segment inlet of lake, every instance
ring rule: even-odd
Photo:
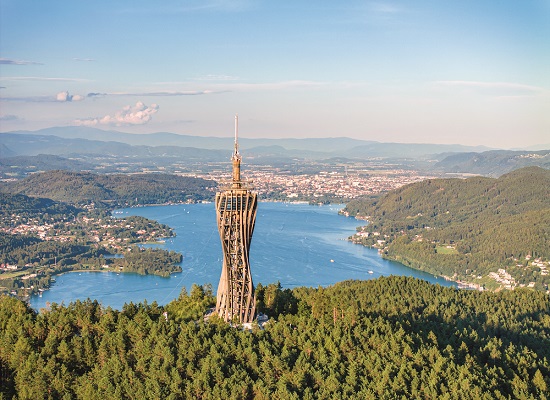
[[[307,204],[260,202],[250,252],[250,264],[254,284],[261,283],[265,285],[279,281],[284,288],[327,286],[348,279],[364,280],[391,275],[412,276],[445,286],[457,286],[456,284],[398,263],[382,259],[376,250],[352,243],[346,240],[364,222],[337,214],[343,205],[312,206]],[[148,301],[163,305],[177,298],[183,286],[189,291],[192,284],[211,284],[216,291],[221,272],[222,260],[221,245],[216,223],[216,213],[213,203],[155,206],[121,209],[112,213],[116,218],[137,215],[158,221],[173,228],[177,235],[155,246],[183,254],[182,272],[173,274],[168,278],[149,275],[144,276],[127,273],[99,272],[73,272],[56,276],[56,282],[40,296],[32,296],[30,304],[37,310],[51,303],[67,304],[76,300],[95,299],[105,306],[120,310],[125,303]]]

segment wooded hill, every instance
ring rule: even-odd
[[[383,256],[432,273],[496,287],[495,281],[487,278],[488,274],[503,267],[519,285],[534,282],[536,288],[545,290],[550,280],[541,268],[530,263],[528,258],[550,261],[550,171],[537,167],[530,167],[511,172],[497,179],[480,177],[465,179],[445,179],[429,180],[405,186],[376,199],[354,200],[347,205],[346,210],[349,214],[367,217],[369,222],[354,239],[366,245],[383,248]]]
[[[538,151],[515,151],[496,150],[477,153],[473,152],[458,153],[451,155],[436,163],[432,167],[434,171],[443,171],[449,173],[468,173],[477,174],[494,177],[498,177],[504,174],[520,168],[531,166],[538,166],[546,169],[550,169],[550,150]]]
[[[57,170],[34,174],[20,181],[5,183],[0,186],[0,191],[7,193],[19,193],[34,197],[45,197],[55,200],[75,204],[109,204],[117,206],[127,206],[147,204],[160,204],[170,202],[181,202],[211,199],[216,183],[205,179],[163,174],[144,174],[126,175],[120,174],[108,175]]]
[[[273,284],[261,289],[262,307],[272,318],[263,330],[244,331],[212,318],[206,323],[202,321],[202,312],[215,301],[210,288],[194,286],[188,294],[184,289],[178,298],[164,307],[155,304],[126,304],[121,312],[103,307],[96,301],[75,302],[65,306],[52,305],[50,310],[37,314],[22,302],[0,295],[0,351],[1,373],[0,398],[101,399],[348,399],[547,399],[550,395],[550,299],[544,294],[523,289],[498,293],[467,291],[443,287],[408,277],[389,277],[365,282],[347,281],[327,288],[282,290]]]
[[[30,197],[20,194],[12,194],[0,192],[0,225],[10,226],[11,219],[16,215],[21,219],[33,218],[39,221],[47,220],[49,222],[63,220],[76,216],[81,210],[67,204],[54,201],[48,198]]]
[[[44,154],[40,154],[35,156],[30,156],[0,157],[0,176],[12,177],[24,177],[28,174],[49,170],[58,170],[81,171],[91,170],[96,166],[90,163],[61,157],[54,155]]]

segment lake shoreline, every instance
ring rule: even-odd
[[[284,288],[329,286],[345,280],[371,280],[380,276],[399,275],[411,276],[445,286],[457,287],[456,283],[446,281],[426,272],[415,270],[398,263],[382,259],[376,250],[354,245],[345,239],[356,229],[356,220],[339,214],[343,204],[320,205],[302,203],[276,202],[260,202],[258,210],[258,215],[250,252],[251,267],[254,285],[280,282]],[[217,288],[222,264],[222,253],[213,204],[209,203],[166,205],[118,209],[113,212],[113,217],[139,215],[170,226],[177,236],[166,238],[164,243],[155,243],[150,246],[180,253],[184,259],[180,265],[183,271],[177,275],[177,279],[157,280],[155,275],[141,275],[97,268],[91,269],[78,269],[64,272],[118,272],[121,274],[100,274],[107,278],[80,277],[74,274],[70,280],[62,279],[43,295],[43,301],[67,303],[77,298],[90,297],[99,299],[106,297],[105,304],[115,304],[119,306],[130,301],[169,301],[171,296],[177,297],[183,287],[190,288],[192,284],[210,284]],[[33,307],[41,307],[33,297],[30,302]]]

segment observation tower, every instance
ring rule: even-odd
[[[249,323],[253,321],[255,316],[255,294],[250,270],[249,257],[249,250],[255,223],[257,208],[257,195],[251,191],[250,183],[241,180],[240,172],[241,158],[238,148],[238,115],[235,115],[235,133],[234,152],[232,156],[232,180],[221,185],[216,195],[215,202],[218,228],[222,246],[223,258],[222,270],[217,292],[216,313],[227,322]]]

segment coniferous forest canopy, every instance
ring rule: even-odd
[[[66,306],[52,305],[51,309],[37,313],[22,302],[7,296],[0,297],[0,333],[1,391],[3,398],[39,399],[44,398],[116,399],[121,398],[158,399],[196,398],[209,399],[336,399],[340,398],[389,399],[429,398],[434,399],[542,399],[550,397],[550,300],[546,294],[525,289],[495,293],[452,289],[405,277],[391,277],[368,281],[346,281],[327,288],[299,288],[282,290],[277,284],[258,287],[259,309],[273,316],[263,331],[256,327],[250,331],[232,327],[213,318],[203,323],[202,311],[216,302],[210,287],[193,286],[189,294],[184,289],[178,298],[164,307],[155,304],[126,304],[121,312],[103,307],[96,301],[77,301]]]
[[[445,288],[412,278],[392,277],[362,282],[346,281],[327,288],[282,289],[279,284],[256,285],[257,310],[272,317],[263,329],[254,325],[251,331],[231,327],[213,317],[205,323],[203,313],[216,302],[210,286],[194,286],[168,305],[128,303],[119,311],[104,307],[94,300],[56,305],[38,313],[14,297],[0,296],[0,398],[102,399],[109,398],[211,398],[264,399],[413,398],[473,399],[514,398],[539,399],[550,397],[550,299],[545,293],[525,288],[495,293]],[[535,282],[534,288],[545,290],[548,277],[526,258],[549,260],[550,172],[528,167],[495,179],[483,178],[431,180],[407,186],[378,198],[353,201],[346,208],[351,215],[368,216],[369,223],[354,240],[381,248],[384,256],[435,273],[469,281],[482,275],[481,283],[491,288],[488,273],[504,267],[519,283]],[[2,281],[17,284],[20,273],[36,272],[36,277],[25,282],[39,288],[48,287],[50,274],[77,268],[97,268],[105,262],[104,254],[123,251],[127,244],[138,243],[173,234],[169,227],[141,217],[112,218],[106,210],[85,210],[52,200],[0,192],[2,229],[11,232],[22,226],[46,226],[42,238],[34,234],[0,233],[1,262],[17,264],[25,269]],[[73,204],[96,203],[109,208],[119,204],[138,204],[207,199],[212,193],[209,180],[180,181],[180,177],[101,175],[55,171],[30,177],[3,191],[58,198]],[[131,251],[107,267],[128,272],[164,274],[174,271],[182,256],[169,251]],[[48,235],[67,238],[65,242],[46,240]]]
[[[368,199],[351,201],[346,207],[348,214],[362,216],[368,220],[368,225],[358,228],[358,233],[352,240],[365,245],[379,247],[384,256],[415,268],[492,288],[499,288],[499,281],[494,279],[499,269],[511,275],[511,286],[530,285],[540,290],[547,290],[550,279],[547,263],[550,257],[550,171],[537,167],[530,167],[514,171],[497,179],[481,177],[465,179],[435,179],[412,184],[390,192],[376,200]],[[535,259],[540,260],[535,264],[531,261]]]

